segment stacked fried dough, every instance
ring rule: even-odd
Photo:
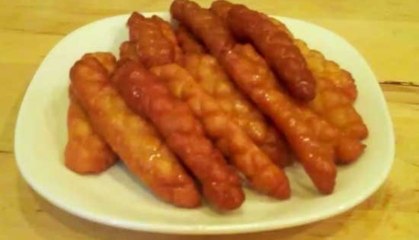
[[[258,192],[279,199],[288,199],[292,192],[284,169],[295,161],[302,165],[320,193],[333,193],[337,171],[336,164],[351,163],[360,157],[365,147],[362,141],[368,134],[367,128],[353,106],[357,96],[357,90],[351,75],[317,51],[310,49],[302,40],[296,39],[283,23],[241,5],[220,1],[214,2],[209,10],[187,0],[175,0],[171,6],[171,14],[179,23],[176,29],[158,16],[147,18],[135,11],[128,20],[129,39],[121,44],[119,60],[109,53],[86,53],[70,70],[70,105],[68,115],[69,138],[65,154],[67,168],[82,174],[102,172],[114,164],[118,158],[160,199],[180,207],[192,208],[201,205],[201,194],[211,206],[218,210],[239,209],[245,198],[242,188],[243,183]]]

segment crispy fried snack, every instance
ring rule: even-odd
[[[315,80],[310,72],[304,59],[299,49],[294,45],[293,40],[288,35],[281,31],[271,22],[267,16],[261,16],[263,14],[249,9],[243,5],[235,5],[229,10],[227,19],[228,25],[232,31],[234,33],[241,38],[249,39],[261,53],[290,93],[294,97],[303,101],[309,101],[315,98]]]
[[[65,151],[65,166],[71,170],[80,174],[101,173],[113,165],[117,161],[117,157],[102,138],[95,133],[86,115],[74,96],[70,88],[69,94],[70,102],[67,118],[68,140]]]
[[[326,102],[320,109],[327,109],[324,113],[325,116],[320,116],[313,111],[314,106],[312,106],[313,102],[305,103],[293,102],[298,106],[302,118],[310,125],[318,139],[334,146],[336,154],[335,160],[339,163],[349,163],[355,161],[364,151],[365,145],[361,143],[359,138],[354,137],[353,135],[361,133],[364,131],[362,120],[359,120],[357,112],[350,112],[353,107],[347,105],[346,98],[343,94],[337,94],[333,87],[326,81],[320,81],[320,84],[316,87],[319,94],[315,100],[322,101],[319,97],[325,97],[327,100],[322,100]],[[253,48],[244,46],[243,48],[239,46],[241,54],[245,55],[249,59],[260,66],[261,69],[266,69],[265,61],[255,52]],[[264,81],[273,86],[277,85],[275,82],[275,78],[267,73]],[[335,123],[338,128],[330,124],[329,121]],[[327,99],[328,95],[335,99]],[[357,129],[359,125],[359,130]]]
[[[115,59],[111,54],[103,53],[101,54],[87,54],[72,67],[70,73],[71,82],[76,96],[82,106],[86,111],[95,129],[121,158],[131,172],[145,183],[155,195],[164,200],[178,206],[191,208],[200,205],[200,196],[192,179],[185,171],[182,166],[158,136],[153,126],[146,120],[132,112],[125,104],[123,100],[109,82],[109,77],[105,68],[111,69],[115,64]]]
[[[156,66],[173,62],[178,61],[181,56],[181,51],[177,43],[176,37],[168,23],[156,16],[150,18],[146,18],[135,11],[130,17],[127,23],[129,30],[130,41],[135,43],[135,50],[139,58],[147,67]]]
[[[272,164],[271,160],[262,152],[234,122],[230,123],[232,120],[219,109],[218,104],[199,87],[188,73],[177,65],[166,65],[163,67],[156,67],[155,71],[165,76],[165,79],[174,79],[173,83],[184,84],[193,84],[196,90],[190,89],[198,94],[190,101],[183,99],[180,95],[176,95],[196,107],[202,107],[202,109],[198,108],[192,108],[197,117],[201,119],[209,135],[217,140],[218,145],[223,150],[226,155],[232,159],[236,166],[246,174],[254,188],[264,193],[280,198],[285,198],[289,197],[290,193],[288,181],[283,171],[276,166]],[[217,114],[216,118],[229,122],[228,126],[223,126],[207,121],[210,117],[215,117],[206,115],[205,107],[211,107],[209,103],[218,108]],[[186,28],[177,33],[183,34],[185,38],[190,39],[187,44],[201,47],[199,52],[203,52],[204,48],[192,38],[192,36],[186,32]],[[172,93],[176,94],[176,89],[179,85],[169,85],[174,87]],[[204,105],[202,104],[204,100],[202,98],[211,102]],[[253,162],[254,168],[250,166]],[[228,129],[220,129],[222,127]],[[179,79],[183,77],[186,79]],[[230,134],[228,130],[231,130]]]
[[[210,95],[216,99],[219,105],[225,113],[227,113],[272,160],[282,168],[290,164],[292,159],[287,145],[283,137],[264,117],[260,112],[234,85],[224,71],[215,58],[210,55],[200,54],[186,54],[183,61],[183,65],[194,78],[197,83]]]
[[[218,26],[223,24],[220,18],[214,18],[214,14],[207,9],[202,9],[199,5],[194,2],[187,0],[175,0],[172,4],[170,9],[172,16],[191,31],[203,41],[213,55],[217,57],[221,54],[230,50],[234,45],[235,41],[227,29],[218,27]]]
[[[222,23],[220,18],[208,10],[203,9],[197,4],[184,0],[175,0],[171,7],[172,15],[179,21],[186,26],[214,53],[217,58],[240,89],[250,97],[264,113],[271,117],[277,126],[284,134],[308,174],[320,192],[327,194],[333,191],[336,175],[336,167],[334,163],[334,150],[331,141],[336,139],[336,130],[323,120],[304,108],[298,106],[277,86],[276,81],[265,62],[251,46],[236,44],[234,48],[230,47],[228,51],[217,51],[217,45],[211,41],[235,43],[228,29]],[[201,31],[199,22],[211,25],[211,31]],[[211,32],[223,33],[217,35],[217,40],[210,36]],[[327,129],[322,129],[326,125]]]
[[[349,72],[345,70],[340,68],[338,64],[330,60],[326,59],[322,53],[318,51],[309,48],[303,40],[295,38],[292,34],[287,28],[284,24],[276,19],[271,18],[270,20],[276,25],[279,30],[284,32],[292,38],[294,43],[299,49],[301,53],[306,61],[308,67],[312,73],[315,79],[321,78],[330,82],[340,91],[347,96],[348,99],[353,103],[357,97],[357,89],[354,80],[352,76]]]
[[[336,144],[337,162],[341,164],[347,164],[356,161],[363,153],[366,146],[361,141],[368,136],[368,130],[361,117],[356,111],[349,99],[344,94],[340,93],[332,83],[319,77],[317,89],[318,88],[319,95],[312,101],[306,104],[311,109],[316,112],[330,123],[338,128],[340,132],[338,140]]]
[[[89,54],[85,54],[86,57],[94,57],[102,66],[106,71],[107,72],[107,76],[110,77],[114,72],[116,68],[116,61],[115,57],[111,54],[107,52],[94,52],[96,53]]]
[[[175,60],[177,61],[181,58],[182,54],[182,52],[179,46],[179,44],[175,33],[170,23],[155,15],[153,15],[150,19],[156,23],[160,28],[160,30],[167,40],[169,40],[172,44],[175,54]]]
[[[323,55],[317,51],[309,49],[305,43],[301,40],[294,38],[292,34],[283,23],[275,19],[269,19],[278,29],[288,36],[300,50],[309,67],[316,81],[316,98],[304,104],[339,129],[341,134],[336,143],[338,157],[337,159],[339,163],[348,163],[356,160],[362,153],[365,146],[359,141],[367,136],[368,131],[360,116],[353,107],[351,103],[356,97],[356,88],[354,82],[349,73],[344,70],[340,69],[336,63],[325,59]],[[229,11],[235,5],[224,0],[214,1],[210,9],[225,22],[229,16]],[[268,19],[265,15],[261,15],[262,18]]]
[[[243,173],[249,181],[251,186],[256,190],[274,197],[282,199],[289,198],[290,194],[289,182],[283,170],[274,164],[264,152],[259,149],[242,129],[242,128],[235,123],[229,115],[224,112],[215,99],[206,93],[186,70],[176,64],[170,64],[159,67],[152,68],[151,71],[161,79],[175,96],[187,103],[196,116],[200,119],[207,133],[214,141],[219,148],[231,161],[236,168]]]
[[[340,91],[347,96],[348,99],[353,103],[357,97],[357,89],[354,80],[352,76],[349,72],[345,70],[340,68],[338,64],[330,60],[326,59],[322,53],[318,51],[309,48],[303,40],[295,38],[291,32],[287,28],[283,23],[274,18],[270,18],[270,21],[275,24],[278,29],[286,34],[293,39],[294,44],[298,47],[315,79],[321,78],[330,82]],[[214,8],[215,9],[211,8],[215,13],[224,19],[228,19],[226,14],[233,5],[223,0],[220,0],[213,3]]]
[[[227,20],[229,13],[230,9],[234,6],[234,4],[228,1],[222,0],[215,0],[217,1],[213,1],[210,7],[210,10],[215,14],[221,19],[222,19],[223,23],[227,25],[228,24]]]
[[[200,43],[198,41],[184,26],[181,25],[180,24],[176,30],[176,36],[178,40],[180,47],[184,53],[191,54],[205,54],[206,50],[204,46]]]
[[[211,5],[210,10],[221,19],[222,19],[223,23],[228,26],[229,11],[236,5],[228,1],[222,0],[215,0]],[[292,34],[283,23],[273,18],[271,18],[263,14],[260,14],[260,18],[264,18],[269,20],[278,27],[280,31],[282,31],[288,35],[289,37],[293,38]]]
[[[334,163],[334,156],[333,141],[336,137],[336,131],[323,120],[312,113],[307,109],[299,106],[279,88],[273,75],[269,70],[267,65],[262,58],[258,56],[255,50],[249,45],[237,45],[234,49],[223,57],[222,61],[227,71],[240,88],[250,96],[263,112],[272,118],[278,128],[283,132],[302,165],[320,192],[327,194],[332,192],[334,187],[336,175],[336,167]]]
[[[316,76],[317,83],[316,90],[317,94],[314,100],[307,103],[308,107],[323,117],[329,122],[340,130],[344,136],[360,140],[365,139],[368,134],[368,130],[361,117],[356,111],[352,104],[351,100],[337,89],[332,83],[323,77]]]
[[[237,119],[243,115],[251,115],[252,122],[247,121],[244,119],[237,120],[243,123],[242,125],[246,124],[246,127],[256,140],[261,146],[269,155],[276,162],[282,166],[288,165],[290,161],[289,155],[286,147],[284,141],[282,141],[275,130],[272,128],[267,128],[266,124],[261,116],[256,116],[259,114],[254,114],[257,110],[253,108],[253,111],[245,109],[247,106],[251,107],[244,101],[240,101],[235,107],[238,111],[235,112],[240,112],[244,113],[235,117]],[[194,51],[205,51],[203,46],[198,43],[193,37],[185,28],[181,27],[178,30],[178,34],[180,34],[185,41],[180,41],[181,43],[184,42],[188,45],[184,44],[183,47],[187,47],[192,44],[192,48],[198,48],[201,50],[191,50]],[[126,47],[124,42],[121,48],[121,57],[123,58],[125,54],[128,58],[136,60],[135,56],[130,57],[134,51],[129,51],[130,47]],[[154,61],[153,57],[151,55],[149,60]],[[220,67],[217,68],[218,72],[222,71]],[[221,77],[226,77],[224,73],[221,73],[224,75]],[[233,89],[232,85],[229,85],[231,89]],[[162,50],[165,51],[169,51],[170,49]],[[184,49],[184,50],[186,54],[186,50]],[[203,67],[205,68],[205,63]]]
[[[126,41],[120,45],[120,59],[123,60],[130,60],[134,61],[139,62],[140,60],[137,54],[136,48],[136,44],[134,42]]]
[[[242,203],[244,199],[244,195],[241,188],[239,179],[235,172],[227,164],[218,149],[213,146],[210,140],[206,138],[201,124],[193,115],[187,104],[174,97],[163,83],[155,76],[138,63],[131,61],[127,61],[116,71],[112,79],[114,83],[128,105],[137,112],[146,116],[150,119],[165,139],[170,148],[182,159],[185,165],[189,168],[202,184],[204,195],[210,203],[219,209],[226,210],[238,208]]]
[[[322,53],[318,51],[310,49],[304,41],[298,39],[294,39],[294,43],[300,50],[306,60],[308,67],[313,74],[316,79],[321,78],[332,83],[338,90],[345,94],[348,99],[353,103],[357,97],[357,89],[354,80],[352,76],[349,72],[345,70],[340,68],[338,64],[330,60],[326,59]]]
[[[365,145],[360,142],[368,136],[368,130],[361,117],[356,111],[352,104],[356,98],[357,94],[356,86],[352,77],[348,72],[340,68],[337,64],[332,61],[328,60],[318,51],[309,49],[307,45],[304,41],[294,38],[285,25],[274,19],[272,19],[279,29],[293,38],[294,44],[299,48],[308,64],[309,68],[317,82],[316,89],[316,97],[312,101],[305,103],[308,107],[339,129],[341,133],[337,145],[338,162],[343,164],[350,163],[358,159],[364,150]]]
[[[236,5],[228,1],[222,0],[217,0],[213,2],[212,3],[210,9],[213,13],[219,17],[228,28],[228,25],[229,11]],[[283,23],[273,18],[271,18],[263,14],[260,14],[260,17],[266,19],[270,20],[273,24],[275,24],[277,28],[281,31],[285,33],[290,37],[293,38],[292,34]]]
[[[181,26],[177,36],[184,40],[179,40],[182,49],[185,54],[183,59],[182,64],[206,92],[215,98],[224,112],[228,113],[233,119],[268,156],[277,164],[282,167],[289,165],[292,161],[289,150],[286,143],[283,138],[273,126],[267,122],[259,111],[241,92],[237,90],[215,58],[210,55],[202,53],[201,49],[205,49],[191,33],[185,28]]]
[[[307,103],[307,106],[323,117],[332,124],[341,130],[342,134],[342,138],[349,138],[352,140],[341,140],[345,142],[349,141],[356,146],[358,154],[354,154],[354,147],[352,147],[351,154],[344,153],[340,150],[341,153],[339,159],[340,162],[345,163],[351,162],[357,159],[362,152],[365,146],[358,141],[364,139],[368,136],[368,130],[361,117],[356,111],[352,104],[356,98],[357,92],[355,84],[351,74],[339,67],[335,62],[328,60],[318,51],[309,49],[307,45],[304,41],[294,38],[282,23],[276,20],[271,20],[276,24],[278,28],[287,33],[293,38],[294,44],[299,48],[305,59],[309,68],[317,82],[315,99]]]

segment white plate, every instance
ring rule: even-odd
[[[368,147],[364,155],[356,163],[346,167],[340,167],[334,194],[327,196],[319,195],[300,167],[293,167],[286,170],[290,178],[292,190],[292,198],[286,201],[278,201],[246,190],[246,201],[238,211],[220,215],[205,206],[194,210],[180,209],[156,200],[138,181],[129,174],[122,164],[118,164],[99,176],[80,176],[66,169],[63,163],[63,153],[67,138],[66,123],[66,115],[68,104],[67,89],[69,81],[68,72],[73,63],[86,52],[103,51],[111,51],[117,55],[120,43],[128,38],[125,25],[128,15],[123,15],[104,19],[87,25],[69,34],[54,47],[41,64],[26,92],[18,117],[15,135],[15,151],[17,163],[23,176],[33,189],[57,206],[73,214],[93,221],[124,228],[155,232],[194,234],[211,234],[252,232],[290,227],[324,219],[348,210],[368,197],[383,183],[391,167],[394,155],[394,141],[392,125],[383,95],[373,73],[365,60],[348,42],[326,29],[303,21],[280,17],[297,37],[304,39],[312,47],[322,51],[327,57],[336,61],[351,72],[355,78],[359,93],[356,107],[365,120],[370,132],[370,137],[365,141]],[[170,18],[167,13],[156,13],[166,19]]]

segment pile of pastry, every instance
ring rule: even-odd
[[[65,164],[69,169],[82,174],[103,172],[119,160],[159,199],[179,207],[192,208],[200,206],[203,197],[215,210],[229,210],[239,208],[245,199],[243,185],[277,199],[289,199],[291,191],[285,168],[292,164],[300,164],[321,194],[333,193],[338,165],[353,163],[363,153],[365,146],[362,142],[368,135],[368,130],[353,104],[357,97],[357,90],[351,74],[323,56],[320,52],[310,49],[301,39],[296,39],[283,23],[244,6],[223,1],[215,1],[208,10],[189,0],[175,0],[170,7],[171,16],[178,22],[175,27],[157,16],[145,17],[135,11],[127,21],[129,39],[121,44],[118,58],[106,52],[86,53],[70,70],[70,104],[68,114],[68,141],[65,152]]]

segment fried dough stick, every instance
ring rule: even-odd
[[[221,110],[217,102],[204,91],[195,81],[186,70],[175,64],[170,64],[152,68],[155,74],[161,77],[174,95],[187,103],[194,113],[202,122],[207,134],[216,141],[217,145],[223,152],[227,156],[231,159],[233,163],[248,179],[253,188],[261,192],[275,197],[284,199],[290,197],[290,192],[288,180],[282,170],[273,164],[273,162],[263,153],[231,118]],[[149,42],[153,42],[158,41],[150,39]],[[189,34],[186,38],[192,38]],[[187,91],[190,95],[184,95]],[[184,30],[183,35],[188,33]],[[187,90],[181,87],[186,86]],[[196,43],[195,46],[201,46]],[[192,40],[187,43],[191,44]]]
[[[300,50],[306,60],[309,68],[312,72],[315,78],[323,78],[331,83],[340,91],[352,102],[356,101],[357,95],[357,89],[353,78],[351,74],[347,71],[341,68],[337,63],[330,60],[326,59],[324,55],[320,52],[309,48],[305,42],[299,39],[294,39],[294,43]]]
[[[273,20],[276,24],[284,33],[288,33],[293,40],[295,45],[299,48],[306,61],[311,72],[316,81],[316,97],[311,101],[306,103],[308,107],[323,117],[332,124],[341,130],[344,136],[353,139],[350,141],[364,140],[368,135],[368,130],[362,119],[353,106],[353,103],[357,95],[356,87],[353,79],[350,73],[340,68],[335,62],[328,60],[318,51],[310,49],[304,41],[294,38],[282,23],[274,19]],[[340,158],[343,163],[352,162],[359,157]]]
[[[300,116],[310,127],[314,133],[317,139],[334,147],[336,154],[335,160],[339,163],[349,163],[355,160],[363,153],[365,147],[358,139],[348,135],[343,129],[344,128],[339,129],[329,123],[327,118],[320,116],[312,111],[311,106],[312,102],[308,103],[302,103],[294,101],[290,98],[287,100],[294,105],[298,111]],[[252,63],[255,69],[259,68],[259,73],[255,70],[252,72],[254,78],[258,77],[256,73],[262,75],[261,79],[263,79],[266,89],[271,88],[276,89],[287,98],[288,96],[284,93],[276,82],[275,77],[270,72],[265,62],[250,45],[236,45],[235,50],[236,54],[247,60],[249,67]],[[336,122],[340,121],[346,123],[352,119],[342,119],[342,114],[346,114],[345,117],[350,116],[344,112],[340,114],[341,105],[331,106],[338,110],[333,112]],[[226,69],[230,68],[239,70],[239,66],[233,66],[235,61],[231,60],[231,62],[226,62]],[[336,92],[330,93],[330,89],[324,89],[321,91],[335,96]],[[328,99],[330,103],[339,103],[339,99]],[[324,82],[322,82],[316,87],[320,88]],[[275,121],[274,117],[273,117],[267,113],[271,118]],[[286,135],[285,131],[278,126],[284,133]],[[244,79],[245,74],[242,72],[243,78]],[[344,111],[348,109],[343,106]],[[332,112],[332,107],[328,109]],[[249,76],[248,81],[252,80]],[[234,74],[232,73],[233,78],[234,80]],[[337,95],[343,97],[343,95]],[[279,111],[277,114],[280,115]]]
[[[130,42],[135,43],[135,49],[139,60],[144,63],[146,67],[166,64],[178,61],[181,56],[181,51],[177,43],[176,37],[168,23],[156,16],[152,16],[151,18],[146,18],[135,11],[130,17],[127,24],[129,29]]]
[[[242,98],[244,97],[239,97],[239,102],[233,107],[237,110],[233,113],[237,122],[243,123],[240,125],[245,127],[253,138],[272,159],[280,165],[284,166],[289,164],[290,160],[288,152],[284,142],[280,139],[276,130],[267,127],[262,116],[254,112],[258,111]],[[197,46],[201,49],[197,51],[204,51],[204,47],[199,44],[187,31],[181,27],[178,31],[179,34],[183,36],[183,40],[186,40],[187,45],[183,44],[183,46],[192,45],[195,50]],[[132,59],[136,61],[139,60],[135,53],[133,45],[129,43],[124,43],[121,47],[121,58],[125,58]],[[212,82],[211,76],[218,77],[221,72],[222,77],[226,78],[226,75],[223,73],[221,68],[217,65],[216,71],[203,77]],[[224,88],[228,90],[227,88],[234,89],[232,85],[228,83],[228,79],[225,79]],[[220,91],[219,97],[224,99],[227,97],[225,91],[223,95]],[[157,39],[148,39],[147,42],[151,43],[160,41]],[[157,63],[154,65],[158,65],[158,61],[156,61],[150,56],[149,61]],[[207,65],[203,61],[204,65],[199,65],[203,71]],[[211,62],[207,67],[211,67],[217,62]],[[169,52],[171,49],[160,49],[163,51]],[[238,94],[234,94],[233,99],[237,99]],[[249,121],[248,121],[243,117],[250,116]],[[162,47],[172,48],[169,45],[161,46]],[[154,31],[156,31],[157,26],[154,26]],[[188,62],[187,57],[185,57],[185,62]],[[141,47],[147,48],[146,44]],[[157,36],[149,36],[153,38]]]
[[[148,117],[153,123],[165,139],[168,145],[183,161],[183,162],[202,184],[204,195],[208,201],[218,209],[223,210],[228,210],[237,208],[242,204],[244,197],[238,176],[227,164],[219,151],[205,135],[201,124],[194,116],[187,104],[174,97],[167,88],[164,83],[138,63],[131,61],[126,61],[116,71],[112,79],[113,82],[123,97],[126,103],[135,111]]]
[[[319,52],[315,50],[309,49],[307,45],[303,40],[295,38],[292,34],[283,23],[274,18],[270,18],[262,14],[260,15],[273,22],[279,30],[287,34],[289,37],[293,39],[294,44],[298,47],[301,53],[305,59],[308,67],[313,74],[313,77],[317,78],[316,75],[318,74],[322,77],[327,77],[326,79],[334,84],[336,88],[343,92],[352,102],[356,99],[357,95],[357,91],[356,86],[352,77],[350,73],[345,70],[340,68],[339,65],[332,61],[327,59]],[[211,5],[211,10],[223,20],[223,22],[227,23],[228,14],[229,10],[235,5],[233,3],[223,0],[216,0]]]
[[[281,31],[288,34],[293,40],[295,45],[299,48],[307,63],[309,68],[313,75],[317,83],[316,88],[316,98],[306,104],[307,106],[323,117],[332,124],[341,130],[344,136],[348,138],[352,138],[353,141],[365,139],[368,135],[368,130],[361,117],[356,111],[352,104],[357,96],[356,86],[350,73],[342,69],[335,62],[328,60],[318,51],[310,49],[304,41],[294,38],[285,25],[275,19],[271,19]],[[354,161],[357,157],[352,157],[341,160],[345,163]]]
[[[292,96],[303,101],[310,101],[316,96],[315,85],[315,80],[308,68],[307,64],[300,51],[294,44],[292,39],[287,34],[280,30],[266,17],[261,16],[261,13],[249,9],[243,5],[236,4],[229,11],[227,21],[231,31],[241,38],[249,39],[257,48],[272,68],[280,80],[285,86]]]
[[[235,4],[232,3],[228,1],[222,0],[216,0],[211,3],[210,10],[222,20],[225,25],[228,25],[227,19],[229,14],[229,12],[231,9]]]
[[[309,67],[317,81],[318,85],[316,90],[318,95],[313,101],[308,104],[311,108],[329,121],[343,131],[346,136],[357,139],[365,139],[368,134],[368,130],[361,117],[356,111],[352,104],[356,97],[357,91],[350,74],[346,71],[339,68],[337,64],[331,61],[325,59],[323,55],[318,51],[309,49],[307,45],[303,41],[296,39],[295,43],[301,50],[307,61]]]
[[[139,57],[137,54],[137,52],[135,42],[127,41],[126,41],[121,44],[119,49],[120,51],[120,60],[130,60],[138,62],[140,61]]]
[[[361,117],[355,109],[348,97],[342,93],[329,81],[320,76],[316,76],[317,82],[316,91],[317,93],[316,98],[305,104],[311,109],[340,130],[345,137],[352,138],[355,140],[362,140],[366,138],[368,134],[368,130]]]
[[[292,34],[283,23],[275,19],[271,18],[270,20],[278,27],[278,29],[286,33],[292,38],[294,43],[299,49],[301,53],[305,59],[308,67],[312,73],[314,78],[316,79],[320,78],[333,84],[337,90],[341,91],[351,102],[355,101],[357,97],[357,90],[354,79],[351,74],[347,71],[341,68],[337,63],[330,60],[326,59],[324,55],[320,52],[309,48],[303,40],[295,38]]]
[[[84,174],[101,173],[113,165],[117,160],[117,156],[112,151],[107,144],[93,129],[84,111],[75,98],[70,86],[69,96],[70,102],[67,118],[68,140],[65,151],[65,166],[71,170],[80,174]]]
[[[182,64],[206,92],[216,99],[221,108],[232,117],[235,121],[264,152],[277,164],[282,167],[290,165],[292,161],[288,147],[284,139],[273,126],[270,125],[259,111],[232,83],[222,68],[214,57],[208,54],[205,54],[206,50],[190,32],[184,27],[180,25],[177,32],[177,36],[182,50],[184,54]]]
[[[182,49],[183,53],[188,54],[203,54],[207,53],[206,49],[205,48],[184,26],[181,25],[180,24],[176,30],[176,36],[179,43],[180,48]]]
[[[232,51],[225,55],[223,60],[225,67],[239,87],[246,92],[265,114],[269,115],[275,123],[278,128],[283,132],[302,165],[320,192],[327,194],[333,192],[336,174],[336,167],[334,163],[334,152],[332,142],[329,141],[334,138],[335,133],[324,131],[325,126],[328,127],[324,122],[309,111],[296,105],[289,97],[274,84],[275,80],[274,77],[263,62],[255,61],[255,57],[249,57],[250,54],[257,56],[256,52],[252,53],[252,47],[248,45],[237,45]]]
[[[252,50],[251,46],[247,46],[237,45],[217,55],[218,59],[238,86],[257,104],[259,108],[273,120],[277,126],[285,135],[288,141],[308,174],[320,192],[327,194],[332,192],[334,187],[336,175],[336,167],[334,163],[334,155],[333,146],[322,141],[324,139],[334,138],[336,135],[335,131],[329,132],[321,132],[318,128],[328,124],[320,119],[312,118],[319,121],[308,121],[312,116],[306,117],[302,112],[306,110],[298,107],[291,99],[272,83],[275,79],[267,67],[265,62],[261,58],[262,64],[251,59],[246,48]],[[203,41],[212,52],[217,52],[214,48],[219,46],[210,42],[213,41],[212,32],[223,32],[226,38],[222,39],[223,35],[218,34],[217,42],[229,42],[232,37],[219,18],[208,10],[202,8],[195,3],[185,0],[175,0],[171,6],[171,12],[174,17],[187,27],[199,38]],[[204,31],[200,27],[203,23],[213,27],[212,31]],[[252,54],[258,56],[254,49]]]
[[[114,77],[117,87],[125,98],[126,102],[139,112],[147,115],[157,127],[166,139],[169,145],[185,162],[185,163],[203,184],[204,194],[209,201],[219,209],[233,209],[239,207],[244,198],[242,191],[240,187],[239,178],[228,167],[219,151],[213,147],[210,141],[206,139],[200,123],[192,114],[186,104],[176,100],[159,80],[140,65],[133,62],[127,62],[127,66],[121,66],[127,70],[118,70],[120,77]],[[150,54],[145,58],[141,56],[142,52],[146,52],[150,49],[159,49],[160,52],[175,52],[178,47],[176,38],[169,25],[160,19],[157,24],[155,18],[146,18],[135,12],[127,22],[131,32],[135,32],[136,37],[130,40],[135,41],[138,60],[147,67],[157,66],[167,63],[175,62],[177,58],[163,57],[159,54],[155,55]],[[139,86],[140,82],[147,83],[142,87],[143,91],[147,91],[147,96],[143,95],[144,98],[130,99],[131,93],[127,90],[131,87]],[[156,96],[156,102],[165,102],[167,107],[170,103],[174,108],[165,112],[153,105],[147,106],[147,101]],[[137,79],[126,79],[129,69],[137,73],[142,73],[141,77]],[[174,118],[169,121],[168,119],[164,120],[169,115]],[[174,122],[178,122],[179,126],[172,126]],[[207,164],[206,171],[201,168]],[[162,25],[169,27],[162,30]],[[165,36],[165,42],[160,38]],[[128,54],[133,51],[125,51]],[[188,127],[185,133],[184,127]],[[122,51],[120,55],[125,55]],[[144,107],[149,110],[143,110]],[[149,34],[151,32],[156,34]]]
[[[209,10],[201,8],[199,5],[194,2],[186,0],[176,0],[172,2],[170,9],[172,16],[180,22],[184,26],[193,31],[194,35],[199,37],[199,39],[203,42],[212,54],[218,58],[218,57],[231,49],[234,45],[235,41],[228,29],[218,27],[224,23],[219,18],[213,18]],[[205,38],[200,37],[201,36],[205,36]]]
[[[307,103],[301,104],[290,99],[288,100],[297,106],[301,117],[305,122],[309,124],[315,135],[320,141],[333,145],[335,149],[336,155],[335,161],[339,163],[349,163],[355,160],[363,153],[365,146],[357,139],[348,135],[343,131],[335,127],[325,120],[325,118],[314,113],[307,105]],[[282,91],[276,82],[274,77],[267,68],[266,62],[257,53],[250,45],[236,45],[236,52],[245,57],[256,66],[259,66],[260,72],[266,77],[263,77],[265,84]],[[344,118],[342,122],[348,122]],[[338,109],[339,106],[333,106]],[[336,121],[340,121],[339,117]],[[336,103],[336,100],[332,101]]]
[[[115,64],[115,59],[111,54],[103,53],[87,54],[72,67],[70,73],[71,82],[76,96],[82,106],[86,111],[95,129],[121,158],[131,172],[143,182],[157,196],[163,200],[180,207],[185,207],[189,208],[196,207],[201,203],[199,193],[192,179],[185,171],[175,157],[160,139],[153,126],[146,120],[132,112],[126,105],[115,89],[111,86],[107,72],[105,68]]]
[[[224,71],[215,58],[210,55],[202,54],[186,54],[183,61],[183,65],[194,78],[197,83],[209,94],[216,99],[222,110],[230,115],[230,116],[267,155],[277,164],[282,167],[289,165],[292,160],[287,144],[280,133],[269,123],[260,112],[234,85]]]
[[[200,119],[209,137],[211,137],[222,152],[230,159],[234,166],[245,175],[254,189],[260,192],[277,198],[284,199],[289,198],[290,194],[289,182],[283,170],[274,164],[264,152],[259,149],[243,130],[222,110],[215,99],[206,93],[186,70],[176,64],[171,64],[153,68],[150,70],[160,78],[175,96],[187,103],[196,116]]]
[[[230,158],[235,166],[244,173],[253,187],[263,193],[279,198],[288,198],[290,194],[289,185],[288,181],[283,171],[273,164],[271,160],[261,151],[232,119],[224,113],[213,98],[206,94],[202,89],[189,74],[186,70],[175,64],[171,64],[152,68],[156,74],[162,76],[162,79],[166,79],[165,83],[175,96],[188,103],[194,113],[203,123],[207,134],[217,142],[218,147],[222,150],[224,154]],[[186,90],[192,94],[187,96],[183,94],[185,89],[178,88],[186,84],[189,89]],[[158,39],[153,40],[149,38],[149,42],[154,42]],[[218,124],[221,120],[224,124]],[[186,37],[190,38],[190,35]]]
[[[295,45],[299,47],[305,59],[317,82],[316,89],[316,97],[311,101],[304,104],[305,105],[323,117],[329,122],[338,128],[341,132],[341,137],[337,144],[338,160],[341,163],[348,163],[356,160],[362,153],[365,146],[360,141],[368,135],[368,131],[362,119],[351,104],[353,100],[348,95],[356,98],[356,89],[352,79],[348,80],[347,75],[351,75],[345,71],[340,69],[338,65],[325,59],[318,51],[310,50],[302,40],[295,39],[284,24],[274,19],[271,19],[278,29],[286,34],[293,40]],[[235,5],[226,1],[217,1],[212,4],[211,9],[218,16],[226,22],[229,17],[229,11]],[[348,86],[344,88],[338,88],[333,79],[339,79],[340,86]],[[261,13],[261,17],[269,18]],[[355,95],[352,94],[354,91]]]

